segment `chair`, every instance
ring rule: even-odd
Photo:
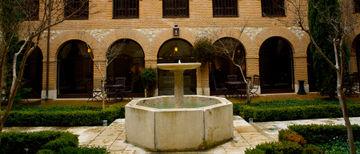
[[[250,87],[250,95],[253,96],[258,96],[257,92],[260,88],[260,76],[258,75],[253,75],[252,81]]]

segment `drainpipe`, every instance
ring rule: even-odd
[[[47,54],[46,59],[46,93],[45,100],[48,100],[49,96],[49,64],[50,48],[50,30],[51,32],[50,25],[47,31],[47,51],[46,56]],[[48,9],[47,14],[48,25],[52,24],[51,23],[51,0],[48,0],[46,1]]]

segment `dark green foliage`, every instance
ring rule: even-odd
[[[333,48],[332,41],[336,34],[334,27],[331,25],[335,24],[340,17],[339,10],[339,4],[337,0],[309,0],[308,5],[308,16],[310,32],[315,41],[330,60],[335,63],[334,52]],[[315,51],[315,49],[312,45],[310,48],[310,52],[312,52],[314,64],[314,75],[316,79],[316,86],[320,93],[331,97],[335,97],[336,87],[336,74],[335,70],[331,67],[319,53]]]
[[[51,150],[47,149],[43,149],[39,150],[36,154],[55,154],[55,152]]]
[[[327,153],[334,154],[338,154],[349,153],[349,150],[347,142],[341,141],[332,141],[330,142],[319,145],[317,145]],[[357,150],[356,153],[360,153],[360,142],[358,141],[359,142],[355,142],[356,150]]]
[[[302,154],[324,154],[324,152],[320,147],[310,144],[306,145],[305,144],[305,148],[304,146]]]
[[[327,153],[348,153],[347,134],[346,127],[342,125],[293,125],[288,127],[290,129],[284,130],[279,131],[279,141],[290,141],[283,137],[286,132],[295,132],[300,135],[304,137],[308,144],[304,146],[311,151],[317,150],[319,154],[321,150]],[[356,147],[360,148],[360,126],[356,125],[352,126],[356,143]],[[358,149],[358,153],[360,150]]]
[[[113,121],[118,118],[124,118],[125,115],[123,105],[113,105],[103,110],[99,108],[91,107],[62,107],[40,108],[20,108],[16,109],[10,113],[10,115],[5,124],[7,126],[85,126],[102,125],[102,120],[108,120],[109,123]]]
[[[233,115],[239,115],[240,114],[240,110],[241,106],[240,104],[233,104]]]
[[[141,75],[141,80],[143,84],[143,85],[147,90],[147,96],[153,96],[154,94],[155,89],[156,87],[157,79],[156,70],[151,68],[147,68],[145,69],[144,69]]]
[[[322,144],[327,143],[334,140],[339,141],[346,142],[347,138],[347,131],[345,126],[341,125],[293,125],[288,127],[291,130],[296,132],[305,138],[306,141],[311,144]],[[355,142],[356,141],[360,141],[360,126],[356,125],[352,125]]]
[[[106,154],[108,153],[105,148],[95,148],[79,147],[67,147],[62,149],[57,153],[60,154]]]
[[[345,126],[341,125],[290,125],[287,130],[281,130],[279,133],[279,141],[281,142],[267,143],[257,145],[255,149],[247,149],[245,153],[250,154],[260,153],[273,154],[277,153],[282,154],[291,154],[295,153],[310,154],[336,153],[348,153],[348,147],[346,142],[347,136],[347,132]],[[353,125],[354,135],[356,143],[356,147],[360,148],[360,126],[356,125]],[[306,144],[300,144],[295,140],[300,137],[303,137],[307,141]],[[360,153],[360,150],[356,151]]]
[[[41,132],[26,133],[12,132],[6,132],[0,134],[0,153],[3,154],[10,153],[15,154],[19,154],[26,153],[24,148],[27,148],[29,154],[35,153],[41,149],[48,149],[54,151],[58,151],[65,147],[78,147],[78,141],[77,136],[70,133],[65,132],[43,131]]]
[[[196,59],[198,61],[202,63],[212,62],[211,61],[213,60],[215,53],[215,48],[213,44],[212,45],[212,40],[207,38],[201,38],[197,40],[196,40],[194,44],[194,48],[193,52]]]
[[[303,148],[302,146],[296,143],[292,142],[271,142],[273,143],[268,143],[260,144],[255,147],[255,149],[248,149],[244,152],[247,154],[253,154],[259,152],[259,153],[274,154],[302,154]]]
[[[253,118],[254,121],[275,121],[288,120],[301,119],[322,118],[335,118],[342,117],[342,113],[340,108],[337,102],[333,101],[325,101],[319,100],[311,101],[289,100],[284,101],[260,102],[246,105],[242,105],[240,108],[239,115],[245,119]],[[360,104],[358,103],[348,102],[349,116],[360,116]]]

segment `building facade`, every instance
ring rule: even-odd
[[[309,66],[308,54],[309,38],[300,28],[293,25],[294,15],[291,10],[291,5],[285,0],[133,0],[93,0],[86,4],[85,11],[77,13],[76,15],[51,29],[49,62],[46,57],[47,46],[46,39],[40,42],[37,55],[34,59],[36,65],[29,65],[29,69],[39,69],[27,75],[29,80],[40,79],[40,83],[34,83],[33,87],[42,87],[37,89],[38,96],[50,98],[84,97],[87,92],[100,87],[103,80],[112,78],[125,77],[127,87],[135,94],[141,96],[143,91],[139,75],[143,68],[156,68],[157,63],[182,61],[187,62],[194,61],[192,50],[195,41],[202,37],[207,37],[212,39],[214,43],[224,40],[229,40],[237,44],[237,49],[242,51],[239,58],[243,58],[243,69],[246,76],[260,75],[260,93],[295,93],[298,88],[298,80],[305,80],[305,88],[309,90],[311,74],[308,70]],[[205,95],[220,94],[227,76],[240,73],[227,61],[219,57],[209,63],[196,70],[185,72],[185,93]],[[357,28],[351,41],[353,42],[351,58],[351,72],[359,72],[360,48],[360,28]],[[172,76],[169,72],[158,71],[158,82],[157,95],[171,94]],[[79,7],[75,0],[68,0],[75,7]],[[304,8],[306,9],[307,2],[303,1]],[[354,8],[355,12],[359,12],[358,6]],[[45,71],[48,64],[49,72]],[[37,62],[42,60],[42,66]],[[48,96],[45,95],[48,87]]]

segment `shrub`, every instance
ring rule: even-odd
[[[288,141],[297,143],[301,145],[305,145],[306,143],[306,141],[303,136],[300,135],[294,131],[290,130],[286,129],[288,130],[280,130],[279,133],[278,138],[279,136],[279,141]]]
[[[324,154],[324,152],[320,147],[310,144],[306,145],[305,146],[302,153],[305,154]]]
[[[155,88],[156,90],[157,78],[157,74],[156,69],[148,68],[146,68],[146,70],[145,68],[141,74],[141,80],[143,85],[147,91],[146,92],[148,97],[154,96]]]
[[[339,141],[346,142],[347,138],[347,134],[346,127],[342,125],[293,125],[288,127],[291,130],[296,132],[305,138],[306,141],[311,144],[322,144],[327,143],[334,140]],[[360,141],[360,126],[357,125],[353,125],[353,132],[355,141]]]
[[[215,55],[215,48],[211,39],[202,37],[204,38],[200,38],[195,41],[194,46],[193,53],[196,60],[202,63],[204,63],[211,62],[213,59]]]
[[[290,100],[285,101],[260,102],[247,105],[242,105],[239,110],[239,115],[245,119],[253,118],[255,122],[256,121],[274,121],[289,120],[299,119],[322,118],[331,118],[342,117],[342,113],[339,104],[335,101],[324,101],[318,100],[312,101]],[[360,116],[360,112],[356,112],[360,110],[360,104],[356,103],[349,102],[349,108],[348,106],[350,116]]]
[[[233,115],[239,115],[240,113],[240,108],[241,108],[240,104],[233,104]]]
[[[26,149],[29,154],[35,153],[41,149],[49,149],[41,152],[44,153],[50,153],[48,150],[57,151],[65,147],[78,147],[78,141],[77,136],[70,133],[65,132],[43,131],[41,132],[26,133],[12,132],[8,132],[0,133],[0,153],[7,153],[20,154],[25,153]]]
[[[125,118],[124,110],[123,106],[119,105],[113,105],[103,110],[99,108],[89,107],[80,107],[82,108],[74,107],[65,107],[43,108],[27,108],[17,109],[11,112],[5,124],[7,126],[85,126],[102,125],[102,120],[108,120],[108,122],[111,122],[118,118]]]
[[[60,154],[106,154],[108,153],[105,148],[93,147],[94,148],[82,147],[67,147],[63,149],[62,149],[57,153]]]
[[[276,153],[295,154],[301,154],[303,150],[303,147],[300,145],[296,143],[292,142],[271,142],[273,143],[268,143],[260,144],[255,147],[255,149],[248,149],[244,152],[247,154],[254,153],[260,152],[258,153],[262,153],[271,154]]]

